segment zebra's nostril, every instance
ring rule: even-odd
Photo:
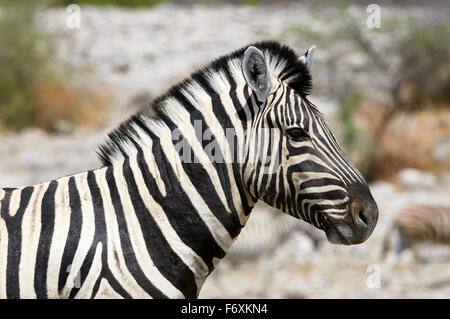
[[[366,225],[370,224],[369,223],[367,218],[364,213],[364,209],[361,209],[359,212],[358,216],[361,221]]]

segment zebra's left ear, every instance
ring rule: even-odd
[[[271,89],[271,78],[269,65],[265,58],[264,54],[260,50],[253,46],[249,46],[245,52],[242,63],[242,69],[244,77],[247,83],[256,94],[259,101],[263,102],[266,98]]]
[[[314,54],[314,50],[316,49],[316,45],[314,45],[309,48],[309,49],[304,55],[299,58],[300,61],[305,64],[306,67],[309,72],[310,70]]]

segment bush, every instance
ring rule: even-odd
[[[36,1],[1,1],[0,30],[0,88],[0,129],[18,131],[31,126],[38,127],[48,131],[57,131],[61,123],[77,124],[84,123],[92,110],[88,101],[92,97],[82,88],[75,86],[66,69],[56,56],[50,34],[43,30],[37,20],[36,14],[41,7]]]

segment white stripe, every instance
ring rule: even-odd
[[[302,189],[298,192],[301,194],[320,193],[328,192],[331,191],[340,190],[346,193],[346,189],[342,187],[335,185],[326,185],[322,186],[310,187],[308,188]]]
[[[311,204],[309,207],[309,209],[317,205],[327,205],[334,206],[346,203],[347,201],[348,203],[348,199],[347,195],[344,199],[334,200],[323,199],[317,200],[319,199],[304,199],[302,202],[302,209],[305,213],[305,205],[307,204]]]
[[[58,288],[58,282],[64,248],[66,243],[70,225],[70,205],[68,185],[69,177],[65,177],[57,180],[58,185],[56,190],[54,199],[55,203],[54,214],[54,230],[49,251],[47,274],[47,294],[49,298],[55,298],[59,297]]]
[[[7,295],[6,294],[6,275],[7,264],[8,242],[8,234],[6,224],[2,217],[0,215],[0,299],[6,299]],[[4,194],[0,193],[0,197]],[[0,212],[1,210],[1,202],[0,204]]]
[[[333,175],[325,172],[311,172],[305,171],[307,172],[296,172],[292,174],[292,175],[297,177],[300,182],[301,180],[300,187],[303,182],[305,182],[313,180],[326,178],[331,179],[338,181],[342,181],[340,179]]]
[[[19,208],[20,204],[21,193],[23,188],[19,188],[12,191],[10,201],[8,210],[10,216],[15,216]]]
[[[36,185],[28,206],[24,213],[22,224],[22,245],[19,272],[20,298],[31,299],[29,298],[36,299],[36,294],[34,290],[34,281],[36,257],[38,249],[39,240],[41,229],[41,206],[43,197],[49,185],[49,181],[47,183]]]

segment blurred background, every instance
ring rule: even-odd
[[[450,4],[446,1],[377,1],[381,25],[370,28],[367,22],[373,12],[368,6],[372,1],[304,1],[258,0],[228,1],[96,0],[12,1],[0,0],[0,187],[11,187],[35,183],[98,167],[96,148],[104,139],[106,133],[172,85],[214,58],[256,41],[272,39],[289,45],[302,54],[313,44],[317,45],[312,68],[314,89],[310,99],[325,114],[340,143],[367,179],[380,210],[380,219],[374,233],[366,243],[356,246],[344,247],[328,244],[323,233],[261,204],[255,210],[232,251],[209,278],[200,294],[200,298],[450,298],[450,245],[424,242],[398,253],[390,226],[403,209],[418,204],[450,206],[450,27],[448,23]],[[382,255],[383,242],[394,240],[393,248]],[[76,8],[67,6],[72,3],[80,4],[80,24],[77,28]]]

